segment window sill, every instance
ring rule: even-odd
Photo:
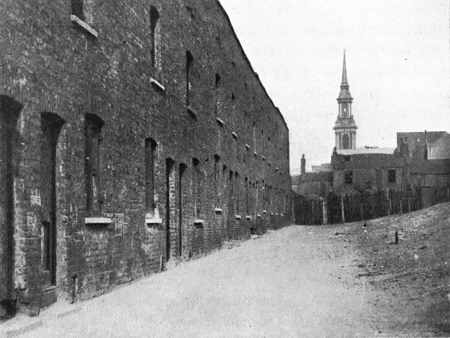
[[[95,225],[104,226],[108,226],[112,224],[113,222],[111,218],[103,217],[86,217],[84,221],[85,221],[85,225],[93,226]]]
[[[72,22],[73,23],[77,25],[92,36],[96,38],[98,38],[98,32],[91,26],[83,20],[81,19],[77,16],[71,13],[70,18]]]
[[[216,118],[216,122],[217,122],[219,126],[224,127],[225,123],[221,118]]]
[[[198,115],[195,109],[193,108],[189,105],[188,107],[187,105],[187,111],[191,116],[192,118],[196,120],[198,119]]]
[[[194,220],[194,224],[193,222],[195,228],[199,229],[203,229],[204,227],[204,225],[205,221],[200,219],[198,219]]]
[[[235,219],[239,221],[243,218],[239,215],[235,215]]]
[[[223,209],[219,208],[215,208],[215,210],[214,210],[216,215],[222,215],[223,213]]]
[[[151,214],[146,214],[145,219],[145,224],[149,227],[159,227],[163,222],[161,218],[157,216],[155,216]]]
[[[151,77],[150,80],[150,82],[154,89],[164,94],[166,90],[166,89],[162,83],[155,79],[156,78]]]

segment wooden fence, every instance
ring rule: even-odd
[[[407,213],[418,210],[436,204],[450,201],[450,186],[436,188],[418,188],[414,190],[398,191],[388,191],[366,192],[343,195],[338,195],[334,193],[330,193],[326,198],[308,198],[297,194],[294,199],[294,215],[296,224],[307,225],[337,224],[341,223],[362,221],[391,215]]]

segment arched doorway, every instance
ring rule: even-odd
[[[23,106],[12,98],[4,95],[0,95],[0,305],[4,307],[6,311],[12,310],[12,302],[14,290],[14,232],[15,228],[14,221],[14,207],[15,203],[14,196],[14,161],[15,147],[17,136],[17,122]]]
[[[42,261],[45,274],[45,283],[49,285],[56,285],[56,265],[57,258],[56,254],[57,240],[57,206],[56,183],[56,154],[58,139],[61,129],[65,121],[57,115],[52,113],[41,113],[41,120],[42,137],[41,144],[41,188],[42,210],[42,249],[43,247],[42,257]]]

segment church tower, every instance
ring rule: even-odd
[[[337,100],[339,109],[337,118],[334,129],[336,139],[335,144],[336,150],[341,150],[356,149],[356,135],[357,127],[352,114],[352,105],[353,99],[351,95],[347,76],[346,59],[346,55],[344,50],[343,70],[339,96]]]

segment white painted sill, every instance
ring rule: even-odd
[[[225,123],[221,118],[217,117],[216,120],[218,124],[222,127],[226,124]]]
[[[98,32],[91,26],[83,20],[81,19],[77,16],[73,14],[71,14],[70,17],[71,21],[87,32],[91,35],[96,38],[98,37]]]
[[[196,110],[191,106],[189,106],[191,105],[187,106],[187,110],[188,112],[191,116],[193,118],[196,120],[198,119],[198,115]]]
[[[149,214],[148,213],[145,217],[145,224],[150,227],[154,226],[158,226],[162,225],[163,222],[161,218],[160,217]]]
[[[165,93],[166,89],[164,85],[160,82],[159,81],[152,77],[151,76],[150,81],[151,85],[157,90],[163,93]]]
[[[86,217],[84,221],[85,221],[85,225],[95,225],[106,226],[112,224],[112,220],[111,218],[103,217]]]
[[[200,219],[195,219],[193,223],[196,228],[204,228],[205,221]]]

